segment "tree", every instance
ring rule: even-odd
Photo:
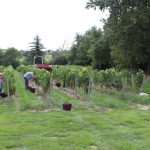
[[[3,53],[3,49],[0,49],[0,65],[2,65]]]
[[[75,41],[72,45],[70,50],[69,59],[69,63],[72,64],[76,64],[77,55],[78,51],[78,46],[80,41],[82,37],[82,35],[78,34],[76,34]]]
[[[95,42],[92,46],[89,52],[90,55],[92,59],[92,62],[93,68],[100,69],[105,69],[111,67],[112,63],[111,65],[112,62],[110,54],[110,50],[108,41],[103,37],[105,36],[103,36],[101,37],[95,41]]]
[[[34,56],[44,56],[44,52],[41,50],[45,49],[42,43],[41,44],[41,40],[38,35],[36,37],[35,35],[34,41],[30,44],[33,44],[29,47],[31,47],[30,55],[29,59],[31,63],[33,62],[34,58]],[[36,63],[41,63],[41,59],[42,58],[38,57],[35,59]]]
[[[76,40],[74,44],[73,44],[71,48],[69,60],[71,64],[81,65],[86,66],[86,65],[90,65],[92,64],[94,68],[101,69],[102,65],[104,67],[103,69],[107,68],[111,65],[108,64],[111,62],[110,55],[110,50],[107,38],[104,37],[104,33],[100,30],[102,29],[97,29],[96,27],[92,27],[92,28],[85,32],[85,34],[81,35],[77,34],[76,36]]]
[[[92,60],[90,56],[89,55],[89,49],[90,49],[92,44],[93,44],[96,34],[94,34],[95,30],[97,30],[96,27],[92,27],[92,28],[88,30],[85,34],[82,35],[78,34],[76,35],[74,44],[72,45],[69,60],[71,64],[82,65],[84,66],[91,65]]]
[[[21,56],[21,53],[16,49],[12,47],[13,48],[9,48],[5,50],[7,51],[4,51],[2,62],[3,65],[6,66],[12,65],[14,67],[12,68],[17,68],[19,65],[19,60]]]
[[[56,64],[63,65],[68,64],[68,59],[69,51],[68,50],[58,49],[55,51],[49,51],[49,55],[53,56],[52,57],[51,61],[49,62],[52,64]]]
[[[111,54],[114,62],[117,66],[122,67],[128,67],[133,68],[138,64],[144,64],[150,67],[149,63],[150,57],[150,28],[149,30],[150,22],[150,1],[148,0],[131,0],[133,1],[125,0],[89,0],[87,4],[87,8],[92,8],[96,9],[97,7],[102,11],[109,10],[110,15],[106,22],[106,23],[104,27],[105,32],[109,38],[109,41],[111,49]]]
[[[57,56],[59,57],[55,57],[54,61],[53,59],[53,64],[56,65],[66,65],[68,63],[66,57],[64,56]]]

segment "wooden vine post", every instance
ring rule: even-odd
[[[51,103],[51,96],[52,84],[52,77],[50,77],[49,84],[49,99],[48,106],[50,109]]]
[[[10,81],[8,77],[7,79],[7,93],[9,99],[10,97]]]
[[[77,94],[77,79],[75,75],[75,82],[74,80],[75,83],[74,94]]]
[[[93,79],[89,78],[89,83],[88,87],[87,100],[89,100],[90,99],[91,89],[92,84],[92,80]]]
[[[132,73],[132,78],[131,76],[132,82],[132,91],[134,94],[134,75]]]

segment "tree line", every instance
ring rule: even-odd
[[[90,8],[99,9],[102,11],[108,10],[110,14],[106,21],[105,22],[104,29],[104,33],[106,36],[109,42],[110,51],[111,57],[115,66],[123,68],[124,67],[133,69],[134,68],[140,67],[148,71],[149,73],[150,69],[150,27],[150,1],[148,0],[95,0],[88,0],[86,8]]]
[[[91,66],[94,68],[99,70],[114,67],[121,69],[127,68],[133,71],[138,68],[142,69],[146,72],[150,72],[150,23],[150,1],[148,0],[111,0],[88,0],[86,6],[87,9],[98,9],[102,11],[109,11],[109,17],[104,21],[105,23],[103,29],[92,27],[87,31],[83,34],[77,33],[74,41],[70,49],[57,49],[56,51],[50,50],[44,50],[43,44],[41,44],[41,40],[38,35],[35,37],[33,42],[31,43],[30,50],[26,51],[18,51],[14,48],[9,48],[5,50],[0,49],[0,65],[8,65],[12,64],[14,67],[20,64],[28,65],[33,63],[34,56],[49,56],[48,59],[44,59],[44,63],[63,65],[67,64],[74,65]],[[40,64],[40,58],[37,58],[36,62]]]

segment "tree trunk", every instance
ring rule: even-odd
[[[147,73],[150,74],[150,63],[148,63]]]

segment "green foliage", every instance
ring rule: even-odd
[[[98,35],[94,38],[93,36],[93,40],[94,42],[92,44],[90,49],[89,50],[89,55],[92,59],[92,62],[93,68],[102,69],[103,69],[107,68],[111,66],[111,62],[112,62],[110,55],[110,50],[108,41],[101,30],[96,31],[99,33],[97,33]]]
[[[52,55],[52,61],[51,59],[50,64],[59,65],[63,65],[68,64],[69,51],[67,50],[62,49],[58,49],[55,51],[48,50],[48,52],[47,50],[48,54]]]
[[[76,37],[75,43],[72,45],[69,60],[70,60],[70,64],[79,65],[88,66],[86,65],[91,65],[91,61],[92,61],[89,55],[88,56],[88,52],[94,39],[92,39],[93,37],[92,33],[92,29],[88,31],[83,35],[77,34]]]
[[[150,78],[147,76],[146,78],[145,76],[142,87],[142,91],[150,95]]]
[[[68,63],[66,57],[62,56],[60,56],[56,57],[53,61],[53,64],[56,65],[66,65]]]
[[[93,94],[91,98],[95,105],[88,105],[92,103],[85,103],[82,101],[74,100],[70,97],[62,92],[55,90],[53,95],[54,99],[55,109],[53,106],[50,111],[46,112],[41,111],[37,110],[36,112],[27,110],[28,111],[15,111],[13,103],[0,103],[0,117],[1,127],[0,138],[1,136],[0,145],[0,149],[30,149],[35,150],[39,149],[70,150],[89,150],[93,149],[114,150],[130,150],[145,149],[149,149],[150,143],[149,144],[150,138],[149,124],[150,122],[149,115],[149,111],[143,111],[136,109],[127,108],[127,103],[121,101],[116,98],[109,97],[101,94]],[[62,110],[62,106],[61,104],[66,101],[73,103],[73,111],[67,112]],[[27,102],[33,103],[33,95],[28,95],[30,94],[25,92],[26,96],[25,100],[31,100]],[[22,89],[18,93],[22,95],[23,89],[19,85],[18,89]],[[17,85],[21,83],[21,78],[17,77],[18,80]],[[20,96],[17,101],[20,103]]]
[[[36,74],[36,77],[35,82],[42,87],[43,90],[46,95],[49,91],[48,91],[50,87],[50,84],[51,80],[50,82],[51,77],[51,73],[43,69],[41,70],[42,69],[37,69],[35,70]]]
[[[14,67],[15,68],[17,68],[19,65],[19,60],[21,56],[20,52],[16,49],[12,47],[13,48],[9,48],[4,51],[2,59],[2,64],[5,66],[10,66],[10,65]]]
[[[78,87],[82,87],[83,88],[87,91],[89,83],[91,71],[91,67],[87,67],[75,66],[71,66],[68,65],[64,66],[54,66],[53,69],[53,78],[60,82],[62,82],[64,86],[70,87],[74,89],[74,88]]]
[[[86,66],[91,65],[93,66],[93,68],[101,69],[103,67],[104,69],[110,67],[111,61],[109,44],[108,41],[104,35],[104,32],[100,30],[102,29],[97,29],[96,27],[92,27],[92,28],[85,32],[86,33],[82,35],[78,34],[76,35],[76,39],[74,43],[71,48],[70,52],[70,56],[69,58],[70,64]]]
[[[0,66],[0,72],[3,72],[4,67],[2,66]]]
[[[143,82],[145,74],[144,74],[143,70],[139,70],[136,74],[135,83],[138,88],[141,89]]]
[[[50,64],[50,63],[52,60],[52,55],[47,53],[46,53],[44,57],[44,63],[46,64]]]
[[[48,102],[45,100],[41,100],[43,101],[38,100],[37,95],[34,94],[30,92],[25,90],[24,86],[24,82],[22,74],[18,73],[20,72],[15,71],[15,75],[16,83],[15,81],[17,95],[18,97],[16,104],[16,107],[17,111],[22,111],[35,109],[33,110],[42,110],[48,107]]]
[[[44,69],[34,68],[32,67],[34,66],[27,66],[21,65],[16,69],[20,72],[25,73],[31,71],[35,73],[36,74],[35,78],[35,82],[42,87],[44,94],[47,94],[50,87],[50,81],[52,74],[52,73]]]
[[[15,82],[16,81],[15,78],[14,73],[14,69],[10,66],[6,68],[3,70],[3,89],[6,95],[7,93],[8,95],[8,91],[10,95],[15,94],[16,93],[16,89]]]
[[[2,65],[3,53],[3,49],[0,49],[0,65]]]
[[[29,47],[31,47],[30,56],[29,54],[29,59],[33,64],[34,56],[43,56],[44,54],[44,52],[42,51],[44,48],[43,43],[42,45],[41,40],[38,35],[36,37],[35,35],[34,42],[30,43],[33,44]],[[41,58],[37,57],[35,60],[35,63],[38,63],[36,64],[41,63]]]
[[[125,97],[126,99],[121,101],[119,97],[120,92],[114,91],[107,91],[107,95],[96,91],[92,93],[88,102],[78,100],[74,100],[74,97],[70,96],[65,92],[58,89],[53,90],[52,98],[52,106],[50,110],[44,112],[43,110],[47,109],[45,101],[39,101],[35,94],[28,92],[24,90],[23,79],[20,73],[16,72],[15,73],[17,92],[18,98],[9,102],[0,98],[0,119],[1,127],[0,138],[1,136],[0,145],[0,149],[30,149],[34,150],[41,149],[56,149],[74,150],[101,149],[106,150],[110,149],[115,150],[126,150],[149,149],[150,145],[150,133],[149,126],[150,120],[149,115],[149,111],[138,110],[137,103],[148,104],[150,103],[149,97],[143,97],[132,95]],[[96,71],[95,71],[90,74],[92,68],[81,67],[77,73],[80,76],[89,74],[90,77],[95,75]],[[62,110],[62,104],[65,102],[72,103],[72,111],[68,112]],[[108,71],[113,76],[113,81],[119,71],[112,69]],[[127,70],[123,70],[119,75],[125,78],[128,74]],[[71,77],[76,72],[74,68],[71,72]],[[52,68],[59,69],[57,65]],[[100,75],[100,71],[96,72]]]
[[[72,87],[73,89],[76,87],[81,87],[87,91],[90,83],[91,82],[90,80],[97,86],[101,86],[102,88],[109,89],[113,89],[125,91],[131,91],[131,89],[134,90],[133,87],[134,86],[138,88],[141,88],[143,80],[144,74],[145,73],[141,70],[135,74],[135,76],[133,79],[134,81],[132,81],[132,76],[131,71],[130,73],[127,69],[119,70],[118,70],[114,68],[103,70],[99,70],[101,71],[94,70],[90,67],[72,66],[67,65],[65,66],[53,66],[53,78],[60,82],[62,82],[64,86]],[[132,82],[135,84],[133,85],[132,86]]]
[[[145,65],[149,68],[150,52],[150,43],[149,45],[150,37],[150,29],[149,31],[150,22],[149,17],[150,19],[150,1],[148,0],[143,1],[139,0],[125,1],[127,0],[115,0],[117,1],[111,0],[89,0],[87,3],[87,8],[92,8],[96,9],[98,7],[101,11],[105,11],[105,10],[109,11],[110,14],[108,18],[105,22],[106,22],[104,27],[106,36],[108,37],[110,46],[111,48],[111,55],[116,66],[120,68],[126,67],[131,68],[135,68],[136,65],[141,64]]]

